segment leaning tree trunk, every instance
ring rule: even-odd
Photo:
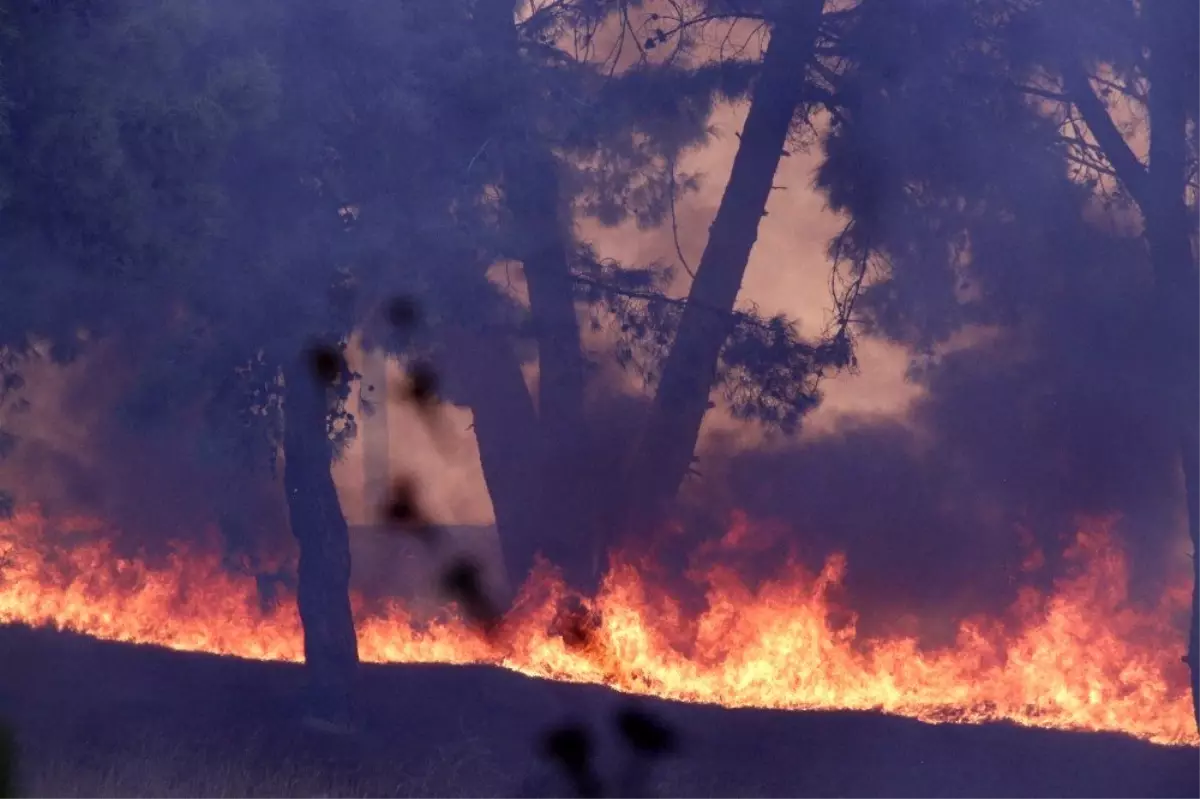
[[[301,358],[296,360],[284,369],[285,397],[284,481],[291,528],[299,546],[297,601],[304,634],[304,650],[314,715],[341,724],[350,722],[353,687],[358,660],[357,645],[349,596],[350,558],[348,529],[331,474],[332,449],[327,426],[329,405],[326,387],[318,381]]]
[[[784,17],[773,27],[727,186],[709,234],[670,353],[663,368],[656,397],[632,465],[628,486],[633,521],[644,521],[674,496],[689,469],[715,378],[720,352],[731,330],[732,314],[794,115],[804,93],[806,64],[811,60],[823,6],[822,0],[795,0]]]
[[[1145,203],[1142,208],[1156,284],[1156,311],[1163,327],[1163,341],[1170,355],[1164,381],[1165,395],[1180,426],[1181,464],[1187,502],[1189,533],[1193,550],[1193,587],[1191,624],[1187,660],[1190,670],[1195,718],[1200,729],[1200,513],[1197,481],[1198,415],[1200,411],[1200,281],[1190,239],[1190,221],[1185,199],[1187,172],[1186,138],[1188,91],[1183,71],[1189,56],[1185,38],[1195,32],[1172,12],[1184,7],[1160,2],[1146,4],[1144,13],[1150,49],[1148,107],[1151,124],[1148,173],[1145,184]]]

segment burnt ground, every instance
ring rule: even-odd
[[[1157,747],[1120,736],[1022,729],[1011,725],[935,726],[868,713],[799,713],[727,709],[625,698],[596,687],[559,685],[485,667],[407,666],[363,667],[363,720],[359,732],[340,736],[311,732],[301,724],[296,700],[303,680],[299,666],[257,663],[101,642],[77,636],[0,627],[0,710],[18,738],[20,793],[39,796],[441,796],[566,795],[567,790],[538,759],[539,739],[549,727],[571,716],[602,729],[601,756],[619,762],[610,718],[616,708],[635,701],[680,731],[680,755],[659,765],[647,784],[630,789],[640,795],[733,796],[1197,796],[1200,792],[1197,750]]]

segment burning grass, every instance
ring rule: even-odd
[[[852,616],[829,598],[849,566],[836,555],[816,574],[788,561],[775,578],[752,587],[723,565],[694,568],[691,578],[704,592],[706,607],[691,616],[629,560],[616,559],[598,596],[584,603],[600,622],[583,640],[571,642],[552,631],[563,588],[550,572],[537,574],[525,585],[522,605],[487,637],[455,618],[423,625],[396,603],[358,619],[361,659],[371,663],[493,664],[528,675],[566,682],[603,684],[626,693],[721,706],[816,710],[876,710],[931,722],[1011,721],[1025,726],[1117,732],[1162,744],[1195,745],[1199,740],[1191,713],[1176,616],[1185,606],[1188,592],[1180,585],[1165,591],[1156,607],[1137,607],[1128,598],[1125,558],[1101,525],[1081,531],[1067,556],[1073,571],[1045,596],[1026,589],[1006,618],[964,621],[953,648],[924,652],[911,637],[860,640]],[[58,545],[56,526],[29,509],[3,525],[4,581],[0,589],[0,621],[75,631],[99,638],[259,660],[300,662],[302,655],[301,629],[290,602],[263,610],[252,578],[228,574],[216,557],[179,548],[158,565],[116,555],[98,523],[74,520],[69,527],[93,536],[67,549]],[[724,543],[734,545],[747,535],[748,520],[736,518]]]
[[[402,782],[365,778],[346,775],[340,779],[307,761],[292,758],[266,764],[253,752],[216,754],[161,740],[149,732],[129,741],[127,747],[102,758],[96,756],[34,761],[37,767],[25,770],[23,783],[29,795],[52,797],[67,796],[123,797],[138,796],[177,797],[212,796],[216,797],[353,795],[360,796],[423,795],[420,789],[406,791]]]
[[[298,705],[304,670],[290,664],[246,661],[104,642],[73,635],[11,627],[0,630],[0,714],[16,729],[21,751],[20,793],[41,796],[564,796],[571,790],[540,761],[538,740],[566,711],[578,719],[608,720],[627,700],[601,688],[533,680],[496,668],[429,666],[366,666],[359,683],[364,702],[360,732],[350,736],[316,735],[302,727]],[[635,795],[694,796],[1180,796],[1197,794],[1196,750],[1155,746],[1123,736],[1022,729],[1008,724],[932,726],[906,719],[863,713],[796,713],[680,704],[644,699],[634,701],[680,731],[679,754],[664,763]],[[600,774],[619,772],[615,727],[596,723]]]
[[[316,761],[301,754],[280,756],[259,750],[251,740],[248,749],[225,751],[162,740],[158,731],[145,730],[128,740],[125,746],[101,757],[90,753],[62,759],[40,759],[22,776],[27,795],[49,797],[211,797],[434,796],[465,797],[483,795],[483,786],[504,784],[503,773],[477,741],[465,740],[452,747],[446,747],[424,763],[397,763],[395,759],[381,757],[365,758],[358,762]]]

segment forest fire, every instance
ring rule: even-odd
[[[523,591],[525,601],[491,641],[460,621],[420,624],[396,604],[359,618],[360,654],[366,662],[487,663],[549,679],[606,684],[617,690],[692,702],[788,709],[870,709],[936,722],[975,723],[1003,719],[1029,726],[1118,732],[1165,745],[1198,744],[1173,616],[1187,606],[1187,589],[1166,590],[1156,608],[1137,609],[1128,601],[1125,558],[1100,525],[1081,531],[1066,557],[1074,569],[1048,596],[1024,590],[1007,618],[964,621],[952,648],[924,652],[908,638],[861,640],[851,622],[838,620],[828,596],[848,565],[836,555],[814,576],[793,563],[773,580],[750,588],[731,570],[716,567],[692,576],[705,590],[706,610],[691,616],[627,563],[615,562],[593,604],[601,620],[591,640],[573,648],[548,631],[562,587],[549,572],[533,577]],[[52,523],[28,508],[0,526],[3,580],[0,584],[0,622],[71,630],[98,638],[260,660],[301,661],[301,632],[292,602],[262,611],[254,579],[224,571],[219,557],[178,548],[160,563],[120,558],[102,535],[103,525],[80,519]],[[69,547],[62,530],[78,534],[82,542]],[[731,537],[747,523],[737,519]]]

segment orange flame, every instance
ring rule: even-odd
[[[1102,524],[1080,532],[1067,555],[1076,568],[1047,596],[1024,590],[1009,615],[1015,622],[976,618],[962,623],[954,647],[924,652],[912,638],[860,639],[852,621],[835,623],[829,592],[846,572],[845,558],[832,556],[817,576],[790,562],[777,578],[751,589],[728,567],[716,566],[690,576],[706,589],[707,609],[689,617],[676,600],[656,590],[629,560],[615,560],[598,595],[590,602],[600,625],[585,645],[572,647],[549,630],[564,588],[549,570],[538,572],[523,588],[523,602],[491,643],[457,619],[421,624],[396,603],[358,620],[359,649],[364,662],[487,663],[554,680],[607,684],[617,690],[690,702],[786,709],[872,709],[937,723],[1006,720],[1028,726],[1120,732],[1163,745],[1199,744],[1180,656],[1182,636],[1171,620],[1187,606],[1188,588],[1168,589],[1155,609],[1140,610],[1129,602],[1125,559]],[[261,660],[302,661],[302,634],[292,602],[262,611],[253,578],[227,573],[218,557],[178,547],[159,565],[117,556],[98,523],[71,519],[70,529],[82,532],[87,542],[65,549],[51,541],[58,529],[33,509],[0,524],[0,622],[71,630],[99,638]],[[745,535],[743,519],[730,534]]]

